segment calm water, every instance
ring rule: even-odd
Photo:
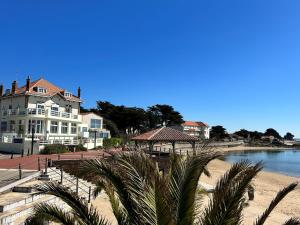
[[[254,151],[236,152],[230,153],[225,156],[225,160],[232,163],[237,162],[241,160],[247,159],[254,163],[256,162],[263,161],[264,165],[264,170],[268,171],[275,172],[287,175],[292,176],[300,177],[300,150],[286,150],[284,151]]]

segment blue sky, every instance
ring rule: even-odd
[[[300,70],[300,2],[296,0],[205,0],[184,0],[68,1],[15,1],[1,1],[0,10],[0,80],[8,87],[14,79],[24,84],[27,75],[31,75],[33,79],[43,77],[63,87],[75,92],[79,84],[82,88],[86,108],[95,106],[96,100],[106,100],[116,104],[144,107],[158,103],[171,104],[184,115],[185,120],[200,120],[213,125],[221,124],[230,131],[242,128],[263,131],[267,128],[274,127],[282,134],[290,130],[300,138],[300,106],[299,102]]]

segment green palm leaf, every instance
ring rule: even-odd
[[[279,191],[277,195],[272,201],[269,206],[263,214],[258,218],[254,224],[255,225],[263,225],[267,218],[274,209],[278,204],[286,195],[292,191],[297,187],[298,183],[293,183],[291,184],[280,191]]]

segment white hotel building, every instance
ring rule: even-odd
[[[190,121],[186,121],[182,124],[183,132],[192,136],[197,137],[201,139],[209,139],[210,137],[210,128],[208,124],[201,122]]]
[[[80,106],[82,102],[80,88],[78,88],[78,93],[75,95],[69,91],[56,86],[44,79],[40,79],[32,82],[28,76],[25,86],[19,87],[17,81],[13,81],[11,89],[4,89],[4,85],[0,85],[0,152],[1,150],[1,143],[5,143],[7,149],[7,142],[12,144],[29,141],[32,136],[32,132],[34,132],[34,137],[39,143],[41,147],[47,144],[58,144],[75,145],[82,143],[86,147],[91,148],[102,145],[103,138],[109,138],[110,134],[108,130],[103,129],[103,118],[92,113],[86,114],[80,114]]]

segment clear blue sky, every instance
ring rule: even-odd
[[[7,87],[15,79],[24,84],[27,75],[31,75],[35,80],[41,76],[76,93],[77,86],[81,85],[86,108],[95,106],[96,100],[106,100],[116,104],[144,107],[158,103],[171,104],[184,115],[185,120],[200,120],[213,125],[221,124],[230,131],[242,128],[264,131],[266,128],[273,127],[279,130],[281,134],[290,131],[300,136],[300,0],[294,0],[208,0],[204,1],[172,0],[132,0],[64,1],[59,0],[45,1],[1,1],[0,10],[0,68],[1,80]]]

